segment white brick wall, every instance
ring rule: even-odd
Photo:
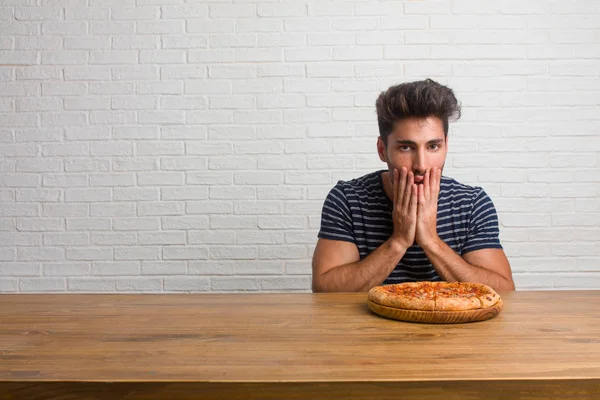
[[[493,197],[499,213],[503,241],[519,289],[560,288],[600,288],[600,8],[597,0],[482,1],[346,0],[293,2],[157,0],[6,0],[0,4],[0,292],[122,292],[309,291],[310,266],[323,198],[338,179],[347,179],[384,167],[375,154],[377,131],[374,102],[379,92],[392,84],[429,77],[451,86],[463,104],[464,117],[451,127],[446,174],[470,184],[483,186]]]

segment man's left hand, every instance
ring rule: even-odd
[[[415,241],[422,247],[426,246],[431,243],[439,239],[437,232],[437,205],[440,188],[441,174],[441,169],[437,168],[432,168],[426,172],[423,182],[418,188],[417,223]]]

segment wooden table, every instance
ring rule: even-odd
[[[220,399],[377,399],[410,398],[511,399],[564,398],[585,399],[600,398],[600,291],[539,291],[503,293],[505,309],[493,320],[459,325],[425,325],[388,320],[372,314],[366,307],[366,293],[336,294],[290,293],[286,294],[88,295],[0,295],[0,399]]]

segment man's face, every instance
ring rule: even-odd
[[[377,146],[380,159],[387,163],[390,174],[390,179],[393,179],[393,169],[397,168],[399,172],[403,166],[409,170],[415,173],[415,183],[422,184],[425,172],[435,167],[443,169],[447,152],[447,138],[444,134],[443,124],[441,120],[435,117],[429,117],[425,119],[410,118],[396,123],[394,129],[388,137],[386,146],[379,137]]]

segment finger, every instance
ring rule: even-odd
[[[397,201],[398,193],[397,194],[398,188],[398,172],[396,168],[394,168],[392,172],[393,186],[393,203],[395,207],[395,205]]]
[[[401,207],[403,203],[404,196],[405,190],[406,192],[407,169],[404,167],[402,167],[399,173],[399,180],[397,189],[398,191],[397,204]]]
[[[412,171],[408,172],[408,176],[406,186],[408,190],[404,193],[404,197],[402,200],[402,204],[404,209],[408,209],[410,205],[411,196],[413,191],[414,191],[413,187],[414,183],[414,174]]]
[[[422,186],[424,185],[417,185],[418,187],[418,202],[419,206],[424,206],[426,205],[426,201],[425,188]]]
[[[415,220],[416,219],[418,203],[418,186],[420,185],[413,184],[412,186],[413,190],[412,192],[409,210],[410,214],[411,215],[415,216]]]
[[[437,200],[440,191],[441,179],[442,174],[442,170],[441,168],[437,168],[436,171],[436,175],[435,173],[436,178],[435,182],[434,191],[435,199]]]
[[[425,200],[429,200],[430,196],[431,182],[430,183],[431,175],[430,170],[427,170],[424,177],[423,182],[423,191],[425,198]]]

